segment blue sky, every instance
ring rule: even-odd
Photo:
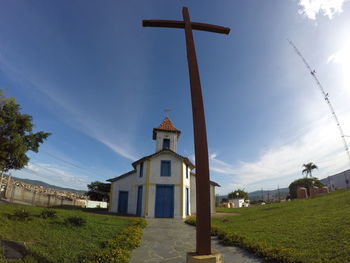
[[[204,32],[194,32],[205,106],[211,171],[211,179],[222,185],[217,192],[223,194],[240,187],[250,191],[288,186],[292,180],[301,177],[302,163],[313,162],[320,167],[315,176],[322,178],[350,167],[338,132],[327,106],[309,73],[286,40],[291,38],[315,70],[334,106],[346,134],[350,135],[350,73],[350,2],[345,0],[262,0],[184,1],[157,0],[141,1],[2,1],[0,13],[0,86],[7,96],[13,96],[22,107],[22,111],[33,116],[36,130],[50,131],[52,135],[42,146],[39,153],[30,153],[31,161],[25,169],[11,172],[15,176],[41,180],[61,186],[86,190],[86,184],[92,181],[112,178],[130,170],[132,161],[154,152],[155,148],[151,130],[160,124],[165,116],[163,109],[172,108],[170,116],[175,126],[182,131],[177,152],[193,159],[193,135],[189,85],[183,29],[142,28],[142,19],[181,19],[181,7],[188,6],[192,20],[231,27],[229,36]]]

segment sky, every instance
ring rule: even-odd
[[[7,96],[14,97],[24,113],[32,115],[36,131],[45,131],[53,133],[40,148],[39,153],[29,152],[30,161],[24,169],[10,172],[15,176],[43,181],[60,186],[85,190],[88,183],[116,177],[132,169],[131,162],[155,152],[155,143],[152,139],[152,129],[160,124],[165,116],[164,109],[171,109],[170,117],[176,128],[182,131],[178,145],[178,153],[194,160],[192,115],[184,33],[182,29],[157,28],[142,28],[142,19],[161,19],[182,20],[182,6],[188,6],[192,21],[215,24],[232,28],[229,36],[206,32],[194,32],[195,41],[204,100],[208,140],[211,179],[222,185],[217,190],[217,194],[226,194],[240,187],[248,191],[286,187],[294,180],[300,178],[303,163],[313,162],[320,168],[312,174],[320,179],[350,168],[337,127],[327,105],[309,71],[286,40],[291,39],[317,74],[334,107],[345,134],[350,135],[350,0],[235,0],[210,1],[204,0],[92,1],[78,0],[66,1],[24,0],[12,1],[0,0],[0,87]]]

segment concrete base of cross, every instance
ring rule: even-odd
[[[197,255],[197,253],[195,252],[188,252],[187,254],[186,263],[222,263],[222,258],[221,254],[217,251],[216,250],[212,250],[212,254],[208,255]]]

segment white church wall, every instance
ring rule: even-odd
[[[181,217],[185,218],[187,216],[186,213],[186,188],[190,189],[189,190],[189,215],[191,215],[191,188],[190,179],[191,177],[190,172],[190,168],[183,162],[182,161],[181,166],[183,179],[182,192],[182,204],[183,202],[182,210],[181,212],[183,216]],[[186,167],[188,171],[188,178],[186,178]]]
[[[190,193],[191,199],[191,214],[196,214],[196,176],[192,175],[191,176],[191,189]],[[216,212],[215,201],[215,186],[211,184],[210,185],[210,199],[211,213],[215,213]]]
[[[215,194],[215,185],[214,187],[211,183],[210,185],[210,195],[211,209],[211,213],[215,213],[216,212],[215,201],[216,201]]]
[[[150,168],[150,177],[149,182],[150,184],[149,189],[148,212],[148,217],[154,217],[155,213],[155,208],[156,186],[158,184],[165,184],[174,185],[174,217],[181,217],[180,207],[181,207],[180,201],[181,197],[180,192],[180,170],[182,161],[178,158],[171,154],[167,153],[163,153],[152,158],[150,163],[151,167]],[[163,160],[167,160],[171,161],[171,176],[160,176],[161,162]]]
[[[194,175],[190,175],[190,190],[191,188],[190,194],[190,198],[191,210],[190,210],[192,215],[196,214],[196,184],[195,177]]]
[[[132,175],[129,175],[116,181],[112,183],[113,194],[112,195],[113,200],[111,208],[111,212],[118,212],[118,208],[119,194],[120,191],[127,191],[128,193],[128,209],[127,213],[130,214],[136,214],[137,193],[138,187],[141,183],[137,173],[133,173]]]

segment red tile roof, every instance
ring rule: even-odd
[[[171,121],[169,117],[166,117],[161,124],[157,127],[153,129],[153,138],[155,141],[156,137],[156,131],[165,131],[170,132],[177,133],[178,137],[180,136],[181,132],[180,130],[177,130]]]

